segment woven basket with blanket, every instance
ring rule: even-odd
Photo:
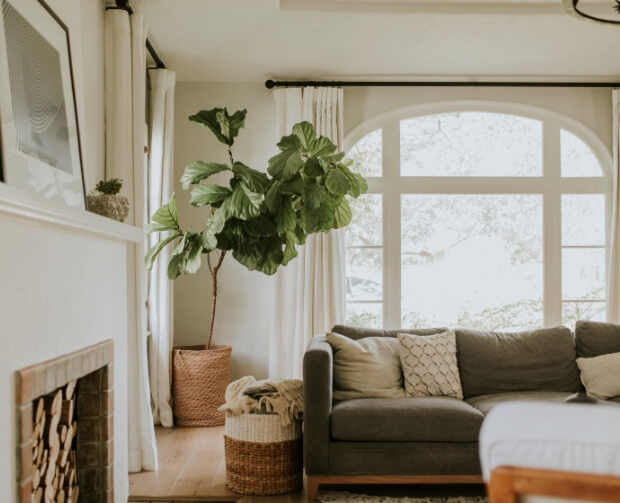
[[[274,495],[299,490],[302,486],[302,473],[303,467],[302,450],[301,422],[303,411],[303,399],[302,382],[298,380],[280,380],[276,379],[257,381],[249,375],[230,384],[226,390],[226,403],[219,409],[226,414],[225,433],[226,483],[228,488],[241,494],[258,495]]]

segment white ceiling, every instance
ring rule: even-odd
[[[592,80],[620,78],[620,27],[574,19],[563,10],[561,0],[341,0],[144,0],[137,3],[149,25],[150,38],[167,66],[176,71],[178,81],[263,81],[268,78],[283,79],[383,79],[479,77],[522,78],[534,77],[587,79]],[[589,2],[610,8],[613,1],[581,0],[586,7]]]

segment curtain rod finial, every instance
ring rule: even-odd
[[[275,82],[273,80],[269,79],[270,80],[266,80],[265,85],[265,86],[267,89],[271,89],[275,87]]]

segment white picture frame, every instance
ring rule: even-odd
[[[86,196],[83,173],[83,167],[68,28],[43,0],[0,0],[0,181],[55,202],[60,202],[68,206],[86,209]]]

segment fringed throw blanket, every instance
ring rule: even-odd
[[[303,385],[301,380],[289,379],[269,379],[258,381],[252,376],[246,376],[229,384],[226,389],[225,398],[226,402],[217,410],[224,411],[227,416],[232,416],[250,413],[264,413],[277,414],[280,418],[281,425],[285,426],[296,420],[300,420],[303,416]]]

